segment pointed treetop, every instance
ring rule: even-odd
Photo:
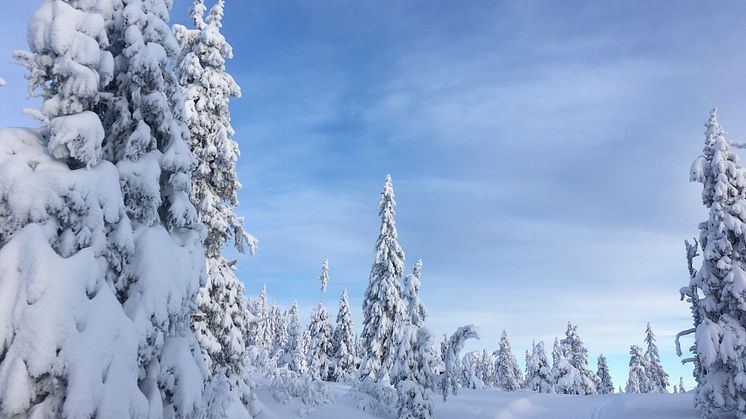
[[[710,113],[709,120],[704,124],[707,129],[706,134],[708,138],[724,135],[724,131],[720,125],[717,117],[718,107],[714,107]]]
[[[323,294],[326,290],[328,285],[329,278],[329,274],[328,259],[326,259],[322,264],[322,270],[319,279],[321,283],[321,288],[322,298],[323,300]]]
[[[204,3],[204,0],[194,0],[189,12],[192,19],[197,29],[203,29],[206,25],[204,21],[204,15],[207,9]]]
[[[224,8],[225,4],[224,0],[218,0],[214,6],[212,7],[208,16],[208,22],[209,24],[217,26],[218,28],[222,27],[222,19],[224,15]]]

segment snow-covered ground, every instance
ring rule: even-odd
[[[445,404],[439,396],[431,393],[432,398],[435,402],[435,417],[440,419],[532,419],[537,418],[568,419],[696,419],[701,417],[693,407],[692,393],[680,394],[620,394],[585,396],[577,396],[537,393],[529,391],[506,392],[491,388],[480,390],[461,389],[457,396],[451,396]],[[283,405],[276,401],[267,387],[260,385],[257,389],[257,395],[262,405],[263,410],[258,419],[284,419],[302,416],[311,419],[359,419],[376,417],[363,412],[355,406],[355,400],[349,395],[350,385],[330,382],[328,386],[336,401],[332,404],[310,407],[304,406],[300,400],[296,398]]]

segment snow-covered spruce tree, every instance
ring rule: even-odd
[[[347,381],[353,378],[356,367],[356,357],[354,335],[354,328],[349,305],[349,299],[347,289],[344,289],[340,298],[338,314],[337,313],[336,324],[333,335],[333,341],[332,376],[335,381]]]
[[[669,377],[663,368],[656,342],[655,335],[652,330],[649,323],[647,325],[645,338],[646,348],[644,353],[647,363],[646,374],[648,378],[649,388],[649,392],[656,393],[668,393]]]
[[[104,130],[95,112],[102,88],[111,78],[111,55],[103,51],[108,45],[103,16],[96,9],[60,2],[44,2],[34,14],[28,28],[29,51],[16,54],[29,69],[29,90],[43,100],[40,115],[44,130],[0,129],[0,316],[0,417],[121,417],[124,411],[131,417],[146,417],[148,410],[148,399],[138,386],[138,333],[134,324],[124,311],[113,287],[121,278],[127,259],[133,255],[133,235],[119,188],[119,176],[115,167],[102,159],[101,152]]]
[[[444,368],[443,373],[439,375],[435,386],[440,392],[445,402],[449,393],[457,395],[459,387],[459,375],[460,371],[459,358],[459,354],[465,344],[466,340],[474,338],[479,339],[479,331],[475,325],[466,325],[458,328],[451,336],[448,340],[446,345],[440,347],[445,348],[444,357]]]
[[[283,352],[278,363],[278,367],[287,366],[289,370],[299,373],[303,371],[304,365],[304,355],[301,346],[301,339],[300,324],[298,316],[298,306],[296,301],[294,301],[287,313],[287,338]]]
[[[405,280],[404,296],[408,303],[409,311],[396,331],[396,345],[397,351],[392,369],[391,382],[397,389],[398,405],[398,414],[400,418],[419,418],[428,419],[432,417],[433,406],[426,389],[435,389],[433,374],[438,362],[437,355],[432,345],[433,337],[432,333],[422,325],[428,314],[427,309],[419,298],[422,261],[418,260],[411,274]]]
[[[407,300],[407,314],[412,325],[416,326],[420,326],[428,314],[426,308],[419,298],[419,294],[421,286],[421,278],[422,260],[418,259],[413,268],[413,272],[404,278],[403,298]]]
[[[645,358],[641,348],[636,345],[632,345],[630,349],[629,374],[625,390],[626,393],[648,393],[650,388],[650,387],[646,373],[647,361]]]
[[[190,13],[196,29],[188,29],[180,25],[174,25],[174,31],[182,50],[179,60],[178,74],[184,97],[187,120],[191,134],[188,144],[198,163],[193,175],[193,185],[190,198],[198,210],[199,219],[208,230],[204,243],[207,257],[219,257],[222,247],[231,241],[239,251],[252,251],[256,243],[254,238],[245,232],[242,219],[235,214],[234,209],[238,204],[237,195],[241,185],[237,178],[236,165],[239,154],[238,144],[232,139],[234,131],[231,125],[230,100],[241,96],[240,87],[226,71],[226,60],[233,57],[232,47],[225,39],[221,32],[224,9],[224,0],[217,0],[204,21],[205,9],[204,0],[195,0]]]
[[[702,201],[709,213],[708,219],[699,225],[702,254],[702,264],[689,285],[690,293],[700,293],[703,297],[696,303],[700,313],[695,313],[696,345],[695,377],[698,383],[695,395],[695,403],[705,417],[718,417],[722,411],[736,410],[740,416],[746,415],[746,383],[743,379],[746,335],[743,304],[746,279],[744,272],[744,256],[746,252],[746,237],[743,232],[746,202],[743,197],[746,180],[737,155],[733,152],[717,119],[717,111],[713,110],[706,125],[704,153],[693,163],[690,180],[703,183]]]
[[[481,353],[477,351],[473,351],[465,354],[461,360],[461,372],[459,380],[461,387],[471,389],[481,389],[485,386],[481,379],[481,373],[479,370],[481,366]]]
[[[305,357],[308,368],[307,374],[314,380],[328,380],[332,371],[333,341],[332,343],[333,332],[328,312],[322,301],[317,305],[312,314],[311,320],[307,328],[308,342]],[[328,262],[324,261],[322,265],[322,271],[320,277],[322,298],[328,284]]]
[[[507,391],[514,391],[521,388],[521,377],[517,376],[517,359],[513,353],[505,330],[503,330],[499,343],[499,349],[493,354],[497,357],[495,364],[496,377],[497,385],[501,388]]]
[[[232,50],[220,32],[224,5],[224,0],[218,0],[204,21],[205,6],[203,0],[194,0],[191,15],[196,29],[188,29],[178,24],[173,29],[181,48],[178,67],[179,82],[185,99],[186,119],[190,133],[188,144],[197,161],[192,177],[190,198],[197,211],[199,222],[206,227],[203,248],[207,261],[207,282],[200,290],[197,300],[198,309],[192,319],[192,326],[198,337],[203,354],[213,374],[219,369],[227,372],[229,384],[238,381],[244,376],[245,364],[244,348],[249,340],[249,316],[243,283],[236,277],[232,264],[221,255],[222,248],[231,240],[239,251],[254,250],[256,241],[244,231],[242,220],[234,214],[234,208],[238,205],[237,192],[240,186],[236,173],[238,146],[231,138],[234,132],[230,123],[229,99],[241,96],[239,87],[225,70],[225,60],[232,57]]]
[[[686,392],[683,382],[683,377],[680,377],[679,386],[679,392],[682,393]]]
[[[599,394],[610,394],[614,393],[614,386],[610,374],[608,365],[605,357],[602,353],[598,358],[597,365],[598,369],[597,370],[598,383],[597,388]]]
[[[407,324],[399,330],[399,341],[397,358],[392,369],[392,381],[397,389],[398,401],[398,418],[408,418],[429,419],[433,417],[433,405],[426,390],[430,389],[435,390],[433,372],[438,361],[432,350],[433,335],[427,328]]]
[[[583,394],[581,390],[583,386],[581,376],[579,372],[567,359],[559,340],[555,338],[552,355],[553,359],[552,376],[554,383],[554,392],[564,394]]]
[[[495,376],[494,361],[491,355],[487,351],[486,349],[483,349],[480,361],[481,363],[480,371],[481,373],[481,380],[484,385],[490,387],[496,384],[495,381]]]
[[[573,326],[568,322],[565,339],[560,342],[562,347],[563,355],[579,374],[579,380],[574,384],[578,387],[572,394],[588,395],[597,393],[596,386],[596,378],[595,373],[588,367],[588,353],[581,338],[577,333],[577,325]]]
[[[529,356],[526,368],[525,387],[530,390],[542,393],[549,393],[553,392],[554,382],[552,375],[552,371],[549,365],[543,342],[532,345],[532,351]]]
[[[37,359],[19,362],[13,344],[22,342],[24,333],[11,324],[5,329],[15,337],[3,342],[2,389],[12,390],[13,403],[2,402],[4,411],[23,416],[32,408],[35,415],[55,417],[142,416],[192,417],[207,414],[202,395],[207,371],[189,324],[194,298],[205,270],[195,209],[188,199],[193,159],[184,140],[189,136],[183,120],[183,104],[171,65],[178,49],[167,26],[168,8],[165,1],[151,0],[147,5],[134,1],[127,3],[47,1],[32,20],[29,32],[32,49],[47,56],[39,61],[55,74],[46,82],[41,119],[48,122],[49,136],[43,141],[53,157],[64,160],[46,180],[53,186],[37,200],[25,200],[34,213],[23,215],[24,206],[8,205],[2,230],[9,240],[0,252],[20,251],[26,262],[41,254],[46,262],[33,264],[35,270],[3,275],[8,281],[2,295],[14,295],[13,277],[27,283],[54,278],[43,295],[18,295],[16,300],[39,303],[13,315],[36,334],[45,329],[50,339],[24,345],[24,354]],[[67,260],[61,264],[38,243],[39,238],[58,243],[57,253]],[[43,174],[42,153],[28,167]],[[65,175],[64,167],[90,166],[88,170]],[[36,326],[33,311],[45,311],[44,323]],[[35,241],[33,250],[17,247],[30,238]],[[47,77],[33,69],[32,83]],[[62,57],[59,65],[49,64],[54,53]],[[68,280],[58,281],[68,268],[73,268]],[[75,301],[76,292],[85,293],[85,299]],[[51,297],[54,306],[41,307]],[[32,147],[34,141],[26,137],[24,144]],[[32,228],[43,222],[44,232]],[[18,192],[5,191],[7,200]],[[43,388],[35,386],[43,375]],[[64,292],[56,284],[65,284]]]
[[[387,176],[379,204],[379,214],[381,218],[380,234],[376,243],[375,260],[372,266],[368,284],[363,302],[363,331],[361,336],[363,340],[364,354],[359,371],[362,378],[369,378],[376,381],[388,376],[397,351],[396,332],[404,317],[406,309],[401,299],[401,291],[399,282],[403,272],[405,255],[398,242],[398,235],[395,222],[395,198],[391,176]]]

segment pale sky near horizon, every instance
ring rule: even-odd
[[[341,290],[348,287],[357,330],[378,228],[377,201],[386,174],[392,174],[398,202],[397,222],[409,272],[415,259],[423,258],[423,299],[432,314],[426,324],[439,336],[469,322],[480,326],[483,338],[468,349],[496,349],[501,330],[507,329],[520,364],[533,339],[544,341],[549,353],[554,337],[563,335],[567,321],[577,323],[590,352],[593,369],[599,352],[608,357],[616,387],[626,384],[629,345],[642,345],[646,322],[651,322],[673,383],[683,376],[688,389],[693,386],[690,367],[682,367],[673,351],[673,335],[691,324],[687,304],[679,302],[678,289],[688,281],[682,240],[698,235],[697,225],[706,215],[701,205],[699,185],[688,183],[688,168],[703,146],[703,124],[712,106],[720,106],[721,123],[734,139],[746,138],[746,48],[746,3],[735,1],[566,1],[288,1],[227,0],[224,31],[237,56],[228,65],[245,95],[232,104],[234,127],[242,152],[238,170],[244,186],[239,212],[261,244],[256,257],[239,256],[239,272],[250,294],[257,294],[264,283],[279,305],[299,300],[304,320],[318,300],[320,262],[329,258],[331,278],[325,300],[334,315]],[[25,48],[25,24],[40,0],[5,4],[0,27],[0,74],[9,84],[0,90],[0,126],[34,125],[19,109],[37,105],[25,101],[24,71],[9,58],[14,50]],[[175,0],[173,22],[186,23],[187,0]]]

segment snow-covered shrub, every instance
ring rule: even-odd
[[[305,405],[314,406],[334,402],[327,386],[321,381],[312,379],[305,375],[301,375],[284,367],[274,369],[271,374],[271,387],[273,397],[279,402],[283,404],[287,403],[292,398],[300,398]]]
[[[383,381],[376,381],[366,377],[357,383],[351,391],[350,395],[355,399],[355,403],[358,408],[374,416],[384,417],[388,417],[397,415],[397,409],[399,398],[397,391],[391,384]]]

